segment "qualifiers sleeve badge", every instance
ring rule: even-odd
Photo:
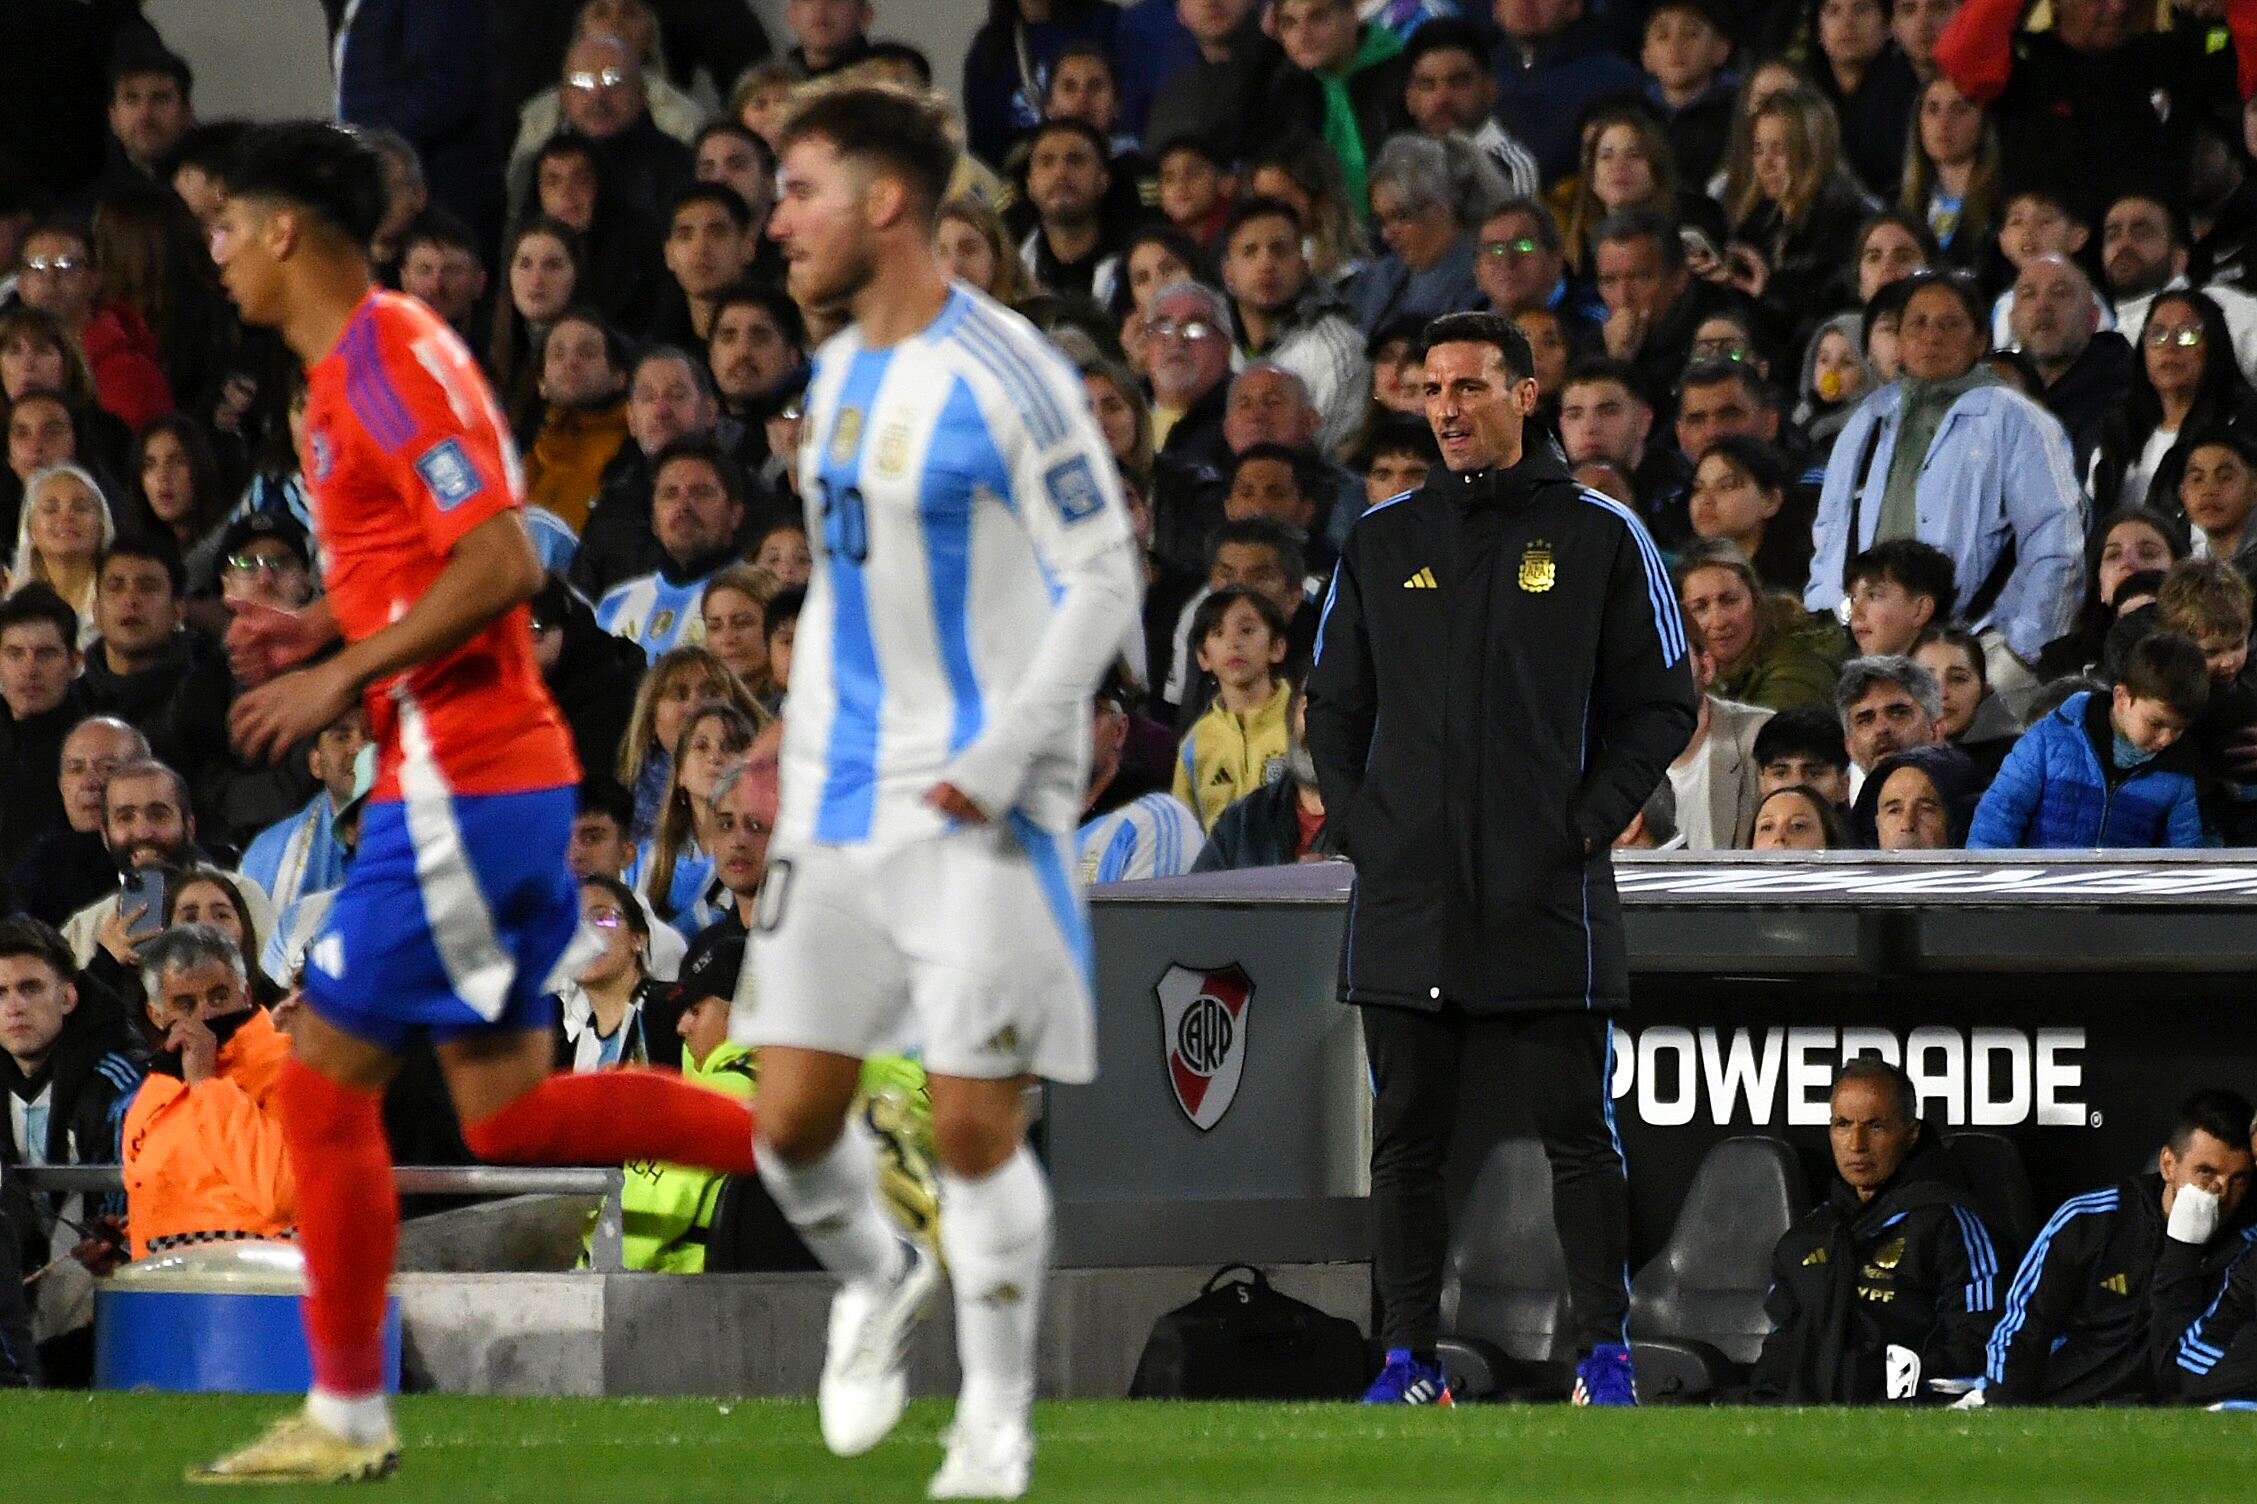
[[[1045,476],[1045,487],[1064,524],[1071,527],[1100,512],[1104,504],[1103,492],[1087,459],[1077,455],[1050,468]]]
[[[1531,542],[1524,552],[1518,571],[1518,585],[1526,593],[1542,593],[1551,590],[1556,582],[1556,565],[1551,545],[1545,540],[1538,539]]]
[[[447,438],[427,451],[414,463],[441,512],[450,511],[478,494],[484,484],[456,438]]]

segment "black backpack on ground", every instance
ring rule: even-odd
[[[1355,1323],[1278,1292],[1258,1268],[1237,1263],[1218,1270],[1196,1299],[1159,1317],[1143,1351],[1129,1391],[1130,1398],[1286,1400],[1343,1400],[1356,1398],[1370,1379],[1370,1349]]]

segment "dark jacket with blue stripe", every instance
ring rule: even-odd
[[[0,1093],[29,1101],[48,1091],[47,1140],[37,1156],[49,1165],[112,1165],[122,1162],[121,1125],[145,1074],[146,1054],[115,996],[84,978],[77,979],[79,1002],[69,1015],[47,1063],[37,1075],[26,1077],[9,1055],[0,1051]],[[27,1269],[39,1268],[48,1258],[48,1221],[67,1198],[16,1192],[26,1189],[11,1179],[8,1196],[0,1206],[0,1225],[18,1238]],[[30,1158],[9,1130],[11,1116],[0,1111],[0,1163],[19,1164]],[[122,1191],[87,1201],[87,1212],[122,1216],[126,1208]]]
[[[2162,1397],[2207,1404],[2223,1400],[2257,1401],[2257,1230],[2223,1235],[2201,1248],[2166,1239],[2154,1273],[2154,1302],[2159,1333],[2171,1359],[2163,1374],[2167,1387]],[[2221,1259],[2215,1245],[2226,1245]]]
[[[1765,1309],[1773,1324],[1752,1371],[1749,1397],[1755,1401],[1796,1404],[1867,1404],[1887,1399],[1887,1349],[1898,1346],[1920,1356],[1921,1399],[1928,1379],[1975,1379],[1982,1371],[1985,1344],[1997,1316],[2003,1278],[1994,1241],[1971,1193],[1930,1123],[1904,1165],[1869,1201],[1861,1203],[1848,1183],[1834,1177],[1826,1201],[1791,1228],[1776,1245]]]
[[[1357,868],[1342,986],[1349,1001],[1436,1010],[1446,1001],[1475,1014],[1625,1007],[1629,981],[1609,849],[1690,738],[1698,704],[1681,620],[1662,557],[1645,530],[1622,506],[1577,485],[1548,441],[1507,470],[1456,475],[1437,466],[1426,487],[1368,511],[1351,528],[1321,616],[1306,727],[1332,831]]]
[[[1986,1395],[1988,1403],[2082,1405],[2142,1402],[2166,1395],[2177,1387],[2171,1369],[2179,1342],[2194,1312],[2186,1311],[2173,1323],[2159,1298],[2175,1294],[2184,1305],[2188,1279],[2203,1299],[2216,1289],[2224,1268],[2247,1246],[2245,1231],[2225,1231],[2202,1247],[2166,1243],[2160,1176],[2149,1174],[2068,1199],[2054,1212],[2023,1259],[1987,1348]],[[2175,1282],[2157,1280],[2166,1247],[2182,1250],[2171,1267],[2180,1274]]]

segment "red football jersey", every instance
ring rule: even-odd
[[[399,618],[436,581],[454,544],[477,525],[523,502],[519,459],[490,388],[466,347],[439,317],[415,299],[374,288],[360,305],[335,349],[309,369],[303,464],[331,607],[347,640],[359,641]],[[375,800],[402,798],[403,773],[410,794],[503,794],[572,785],[580,776],[569,734],[533,659],[528,610],[520,605],[453,651],[370,685],[364,695],[371,735],[381,748]]]

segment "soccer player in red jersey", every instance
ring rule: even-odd
[[[382,1476],[397,1465],[398,1447],[383,1394],[381,1327],[399,1217],[379,1105],[404,1040],[420,1029],[433,1037],[469,1147],[503,1162],[613,1164],[649,1158],[743,1174],[753,1171],[752,1118],[746,1106],[659,1072],[552,1076],[551,982],[579,960],[577,891],[564,863],[579,768],[533,658],[526,604],[545,578],[522,522],[518,460],[492,394],[460,341],[422,303],[374,287],[366,248],[386,209],[380,160],[348,130],[308,121],[255,130],[227,174],[229,195],[213,234],[213,257],[246,321],[278,330],[308,367],[304,470],[325,562],[326,596],[301,612],[240,608],[228,641],[248,690],[234,706],[231,731],[245,756],[273,756],[361,702],[380,755],[353,869],[306,961],[307,1009],[280,1092],[284,1127],[296,1177],[314,1386],[306,1405],[249,1446],[190,1476],[197,1482],[341,1481]]]

